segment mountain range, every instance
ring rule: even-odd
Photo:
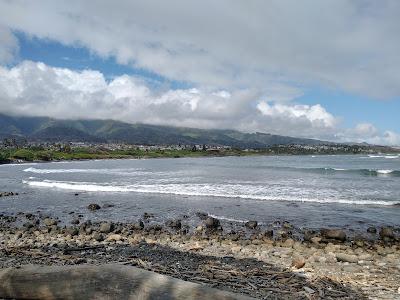
[[[264,133],[245,133],[234,130],[216,129],[202,129],[178,127],[142,124],[133,124],[110,120],[62,120],[45,117],[10,116],[11,115],[0,114],[0,138],[23,138],[29,141],[54,142],[91,142],[95,143],[116,142],[149,145],[192,144],[223,145],[239,148],[262,148],[278,144],[284,145],[293,144],[311,145],[324,144],[329,143],[323,141],[311,139],[298,138]]]

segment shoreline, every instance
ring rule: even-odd
[[[370,297],[381,299],[398,297],[398,283],[400,279],[400,240],[398,228],[385,227],[379,228],[375,234],[376,239],[370,239],[355,235],[349,238],[343,230],[323,230],[306,232],[303,236],[293,235],[294,227],[289,223],[281,223],[274,232],[260,229],[257,223],[250,221],[242,225],[241,229],[226,231],[219,220],[204,214],[199,213],[200,222],[193,228],[189,228],[183,219],[168,220],[164,225],[151,223],[152,214],[143,215],[137,222],[129,223],[96,222],[77,220],[71,225],[61,225],[57,219],[46,216],[30,213],[17,215],[8,215],[0,214],[0,268],[15,267],[27,264],[60,265],[117,263],[134,266],[190,281],[206,284],[217,288],[258,298],[272,296],[289,299],[295,299],[320,295],[334,298],[339,296],[343,299],[366,299]]]
[[[367,152],[357,153],[340,152],[336,153],[272,153],[264,151],[254,152],[251,151],[237,150],[232,151],[215,153],[211,152],[204,152],[199,150],[199,151],[192,152],[182,151],[182,153],[171,155],[171,153],[165,154],[161,152],[156,152],[151,155],[115,155],[111,153],[100,156],[95,156],[99,154],[93,154],[93,157],[89,158],[81,158],[77,157],[45,160],[35,159],[36,160],[15,159],[4,161],[0,161],[0,165],[14,165],[38,163],[50,163],[65,162],[84,161],[107,160],[124,160],[129,159],[133,160],[140,159],[161,159],[172,158],[170,159],[179,158],[208,158],[231,157],[240,157],[263,156],[321,156],[344,155],[348,156],[365,155],[400,155],[400,152],[395,152],[381,153],[375,152],[371,153]]]

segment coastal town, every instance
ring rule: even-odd
[[[70,159],[79,159],[79,154],[86,153],[84,159],[90,159],[91,153],[97,160],[101,154],[106,158],[124,158],[124,156],[129,156],[140,157],[150,155],[164,156],[169,157],[218,155],[216,156],[243,155],[313,155],[336,154],[354,154],[399,153],[400,149],[394,147],[370,145],[366,144],[337,144],[333,143],[310,145],[302,144],[274,145],[262,148],[236,148],[226,145],[187,144],[157,145],[151,145],[120,143],[100,143],[78,142],[58,142],[28,141],[24,139],[7,138],[0,141],[0,161],[21,162],[25,161],[40,160],[46,161],[53,160],[63,160],[68,158],[56,154],[61,154],[78,155]]]

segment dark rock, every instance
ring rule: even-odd
[[[204,226],[205,224],[206,228],[213,229],[217,229],[220,225],[220,221],[217,219],[212,217],[208,217],[204,222]]]
[[[103,208],[111,208],[116,206],[113,204],[105,204],[104,203]]]
[[[114,225],[110,222],[105,222],[107,223],[102,223],[100,226],[99,231],[102,233],[110,233],[113,229]]]
[[[73,195],[78,196],[79,196],[79,193],[76,193]]]
[[[267,230],[264,232],[264,236],[270,238],[272,238],[274,234],[273,230]]]
[[[196,215],[199,219],[200,217],[200,220],[206,220],[208,218],[208,214],[203,212],[197,212]]]
[[[190,230],[190,227],[188,225],[184,225],[180,230],[180,234],[184,235],[189,234]]]
[[[103,241],[104,240],[104,236],[100,233],[96,232],[93,234],[93,239],[99,242]]]
[[[163,226],[159,224],[154,224],[147,227],[148,232],[149,231],[161,231],[163,230]]]
[[[30,213],[26,213],[28,214],[25,214],[26,219],[31,220],[35,219],[34,218],[34,215]]]
[[[18,193],[10,192],[0,192],[0,197],[3,197],[14,196],[18,195]]]
[[[146,220],[154,217],[154,214],[149,213],[145,212],[143,215],[143,219],[145,219]]]
[[[245,223],[245,226],[250,229],[254,229],[258,226],[258,222],[256,221],[249,221]]]
[[[27,229],[33,228],[34,226],[35,225],[30,222],[27,222],[23,224],[23,227]]]
[[[321,229],[321,234],[324,238],[328,239],[332,239],[341,241],[345,241],[346,239],[346,234],[343,230],[337,229]]]
[[[142,220],[139,220],[139,221],[133,224],[132,225],[132,229],[135,230],[142,230],[144,228],[144,224]]]
[[[94,204],[89,204],[87,208],[92,211],[99,210],[101,208],[100,205],[93,203]]]
[[[288,229],[293,229],[294,226],[288,222],[286,221],[284,221],[282,225],[283,228]]]
[[[170,227],[170,228],[178,230],[182,228],[182,225],[181,220],[177,219],[178,220],[169,220],[166,222],[166,226]]]
[[[379,234],[382,239],[386,238],[391,239],[395,238],[394,237],[394,233],[392,228],[388,227],[382,227],[380,230]]]
[[[72,220],[71,223],[72,224],[76,225],[80,223],[80,220],[76,218]]]
[[[310,242],[312,238],[316,236],[316,233],[313,231],[309,230],[305,230],[304,233],[304,238],[303,236],[304,241]]]
[[[368,227],[367,232],[370,233],[376,234],[377,233],[377,229],[374,227]]]
[[[72,236],[75,236],[79,234],[79,230],[75,227],[67,227],[65,231],[68,234]]]

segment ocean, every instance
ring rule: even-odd
[[[353,229],[363,229],[369,226],[389,225],[400,226],[400,155],[318,155],[314,156],[256,156],[238,157],[106,160],[0,165],[0,191],[18,192],[20,196],[0,198],[0,213],[39,212],[57,217],[68,222],[72,215],[81,214],[86,218],[94,220],[136,221],[146,212],[154,214],[154,222],[163,222],[167,219],[193,216],[198,212],[206,212],[229,223],[242,223],[248,220],[256,220],[261,224],[269,224],[276,221],[288,221],[300,227],[314,228],[327,227],[339,227]],[[113,206],[89,213],[86,207],[90,203],[97,203],[101,206]]]

